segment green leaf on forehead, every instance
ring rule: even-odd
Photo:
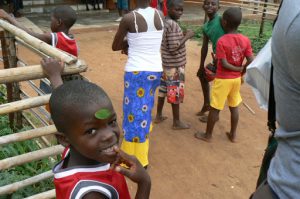
[[[101,109],[99,110],[95,113],[95,117],[98,119],[108,119],[111,115],[112,114],[110,110],[106,109]]]

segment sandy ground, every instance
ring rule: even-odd
[[[220,120],[215,126],[212,143],[208,143],[195,139],[193,135],[198,130],[205,130],[206,125],[200,122],[194,114],[199,111],[203,101],[200,83],[195,74],[199,65],[201,46],[195,41],[187,41],[186,87],[184,102],[181,106],[181,118],[192,125],[191,130],[175,131],[171,129],[172,121],[171,108],[170,104],[165,104],[164,112],[169,119],[155,126],[150,137],[150,165],[149,170],[152,180],[151,198],[155,199],[170,198],[176,199],[187,198],[206,199],[220,198],[233,199],[248,198],[254,189],[264,148],[267,142],[266,112],[259,109],[249,86],[243,85],[241,93],[244,101],[255,111],[255,115],[251,114],[244,105],[240,105],[240,119],[238,129],[238,142],[234,144],[230,143],[224,133],[230,129],[230,114],[227,107],[220,113]],[[118,115],[119,123],[121,127],[124,64],[125,64],[127,57],[111,50],[111,46],[115,30],[104,30],[76,31],[75,35],[80,47],[79,57],[89,65],[89,69],[85,74],[90,80],[104,88],[111,98]],[[129,182],[129,188],[134,197],[135,185]],[[27,59],[29,63],[35,60],[31,55],[22,58]],[[155,107],[153,115],[157,112]]]

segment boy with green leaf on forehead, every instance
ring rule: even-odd
[[[137,192],[135,198],[140,199],[145,199],[149,198],[151,185],[151,181],[149,176],[146,171],[136,158],[125,153],[118,148],[120,132],[116,119],[117,117],[110,99],[104,91],[95,84],[80,80],[75,80],[67,82],[63,84],[61,77],[61,72],[63,69],[59,62],[51,58],[47,58],[40,61],[45,73],[53,85],[54,89],[50,99],[50,110],[53,121],[57,129],[60,133],[57,137],[62,145],[69,147],[69,151],[63,158],[53,169],[56,194],[56,199],[74,198],[95,199],[114,198],[129,199],[130,197],[126,182],[124,176],[138,184]],[[126,169],[118,165],[123,164],[128,167]]]

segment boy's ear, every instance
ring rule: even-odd
[[[62,146],[66,147],[70,145],[70,143],[68,139],[65,135],[65,134],[58,132],[56,133],[55,134],[55,135],[59,144],[64,145]]]

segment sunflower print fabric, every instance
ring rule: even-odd
[[[152,119],[151,113],[154,103],[154,95],[156,88],[160,85],[161,72],[154,72],[140,71],[138,72],[125,72],[124,79],[124,87],[123,110],[123,127],[124,137],[126,141],[131,142],[137,142],[141,143],[145,142],[148,136]]]

